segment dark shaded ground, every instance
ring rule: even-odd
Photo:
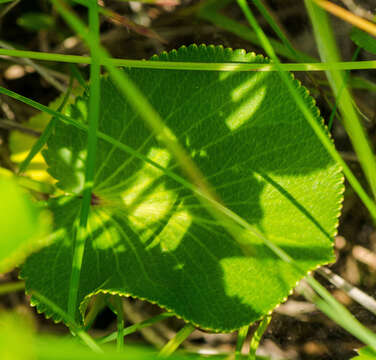
[[[134,59],[147,58],[156,53],[192,43],[221,44],[225,46],[263,53],[262,49],[257,48],[248,42],[196,17],[193,10],[198,1],[182,0],[180,6],[159,6],[132,4],[112,0],[104,2],[106,6],[133,21],[152,27],[167,43],[143,36],[106,20],[102,24],[102,42],[114,57]],[[272,322],[263,340],[260,350],[265,355],[272,355],[276,358],[303,359],[348,359],[355,355],[354,348],[361,346],[359,342],[315,309],[301,297],[294,294],[287,303],[274,313]],[[337,261],[331,269],[372,296],[376,295],[376,231],[366,210],[351,189],[347,188],[337,241]],[[22,13],[39,10],[50,12],[49,1],[24,1],[16,6],[2,19],[0,39],[21,48],[38,51],[48,51],[83,55],[89,52],[59,18],[55,30],[35,32],[26,30],[16,24],[16,20]],[[315,44],[302,2],[293,0],[269,0],[268,3],[297,49],[316,57]],[[46,104],[57,96],[59,92],[34,72],[26,72],[16,79],[9,75],[9,67],[15,63],[9,60],[0,60],[0,85]],[[0,165],[7,168],[15,168],[10,160],[7,142],[9,132],[14,126],[1,120],[9,119],[21,125],[33,112],[30,108],[1,96],[0,121]],[[376,93],[358,89],[354,93],[357,104],[365,117],[364,124],[374,144],[376,139]],[[66,331],[62,325],[56,325],[36,314],[26,306],[27,300],[22,292],[0,297],[0,308],[21,308],[35,318],[42,331],[58,332]],[[228,351],[234,348],[235,336],[208,334],[196,331],[187,346],[193,348],[197,347]],[[174,334],[174,330],[181,327],[181,321],[171,319],[163,324],[133,336],[133,340],[159,345]],[[352,169],[365,184],[355,155],[340,123],[337,118],[334,123],[333,134],[337,147],[348,161]],[[345,294],[328,285],[334,295],[364,324],[376,331],[376,318],[356,304]],[[332,19],[344,60],[350,60],[356,48],[349,38],[350,26],[337,19]],[[133,301],[128,304],[133,317],[129,322],[137,322],[157,312],[154,306],[138,301]],[[329,118],[330,109],[321,95],[329,90],[324,84],[319,92],[303,74],[297,74],[316,98],[324,118]],[[94,327],[98,333],[116,327],[111,311],[104,311],[97,320]],[[243,17],[234,3],[227,7],[226,14],[244,24]],[[43,63],[51,68],[68,75],[68,65]],[[376,82],[376,72],[364,71],[355,74]],[[372,0],[356,2],[363,9],[369,10],[376,6]],[[14,272],[1,277],[0,281],[16,280],[18,274]],[[373,56],[361,50],[358,60],[370,60]],[[315,80],[321,82],[326,79],[322,73],[314,73]],[[81,66],[82,73],[88,73],[87,66]],[[84,9],[78,6],[76,10],[84,15]],[[268,34],[272,34],[268,26],[264,26]],[[261,18],[259,23],[266,25]]]

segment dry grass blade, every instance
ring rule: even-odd
[[[338,17],[368,33],[376,37],[376,24],[373,23],[367,20],[355,15],[349,11],[329,1],[323,0],[313,0],[316,4],[328,12]]]

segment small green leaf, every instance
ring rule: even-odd
[[[34,31],[47,30],[53,27],[55,22],[53,17],[49,15],[43,13],[35,12],[28,12],[30,13],[25,13],[18,18],[17,20],[17,24],[22,27],[28,30]]]
[[[371,53],[376,54],[376,38],[365,32],[354,26],[351,32],[351,38],[354,43],[365,50]]]
[[[86,233],[86,245],[81,274],[79,297],[82,312],[89,297],[100,292],[108,292],[145,299],[171,310],[185,320],[212,331],[232,331],[260,319],[285,299],[301,277],[292,266],[282,261],[255,236],[242,230],[238,235],[251,244],[251,256],[245,256],[238,243],[227,232],[225,227],[211,216],[191,191],[178,184],[161,170],[119,150],[109,143],[99,139],[91,210]],[[126,69],[127,73],[143,92],[196,163],[223,203],[246,220],[286,252],[307,272],[334,260],[332,237],[336,232],[343,191],[343,176],[302,115],[277,72],[238,72]],[[51,175],[56,178],[61,189],[73,195],[54,199],[50,204],[56,227],[65,233],[60,240],[29,258],[22,271],[28,289],[35,289],[66,310],[72,261],[72,241],[81,202],[80,195],[83,188],[87,133],[59,122],[44,154]],[[184,176],[171,154],[156,139],[108,77],[102,77],[100,131],[135,149],[161,166]],[[153,57],[154,61],[223,62],[269,63],[261,56],[221,47],[195,45]],[[70,110],[70,115],[80,122],[87,122],[87,98],[83,97]],[[297,80],[294,86],[302,95],[319,123],[323,122],[313,100]],[[32,299],[39,309],[59,320],[52,310]]]
[[[15,266],[19,265],[28,254],[46,244],[41,238],[46,235],[48,220],[37,208],[31,201],[27,194],[20,188],[16,184],[13,180],[0,177],[0,215],[0,273],[10,270]]]

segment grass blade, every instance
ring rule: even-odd
[[[249,325],[248,325],[239,329],[237,339],[235,354],[235,360],[241,359],[241,351],[243,347],[245,341],[249,330]]]
[[[252,337],[250,345],[249,360],[256,360],[256,354],[257,348],[258,348],[262,337],[268,326],[269,325],[272,318],[270,314],[269,316],[265,316],[261,321],[258,327]]]
[[[42,149],[47,142],[54,128],[57,121],[57,117],[53,116],[41,135],[34,144],[27,156],[20,165],[18,173],[19,175],[26,171],[26,170],[33,159]],[[72,88],[73,78],[71,76],[69,86],[66,92],[62,102],[56,111],[60,113],[63,110],[69,98]]]
[[[174,62],[143,60],[133,60],[125,59],[107,58],[104,60],[100,58],[100,64],[103,65],[107,64],[115,66],[122,66],[132,68],[167,69],[176,70],[211,71],[324,71],[332,69],[343,70],[359,70],[376,69],[376,60],[347,62],[325,63],[317,63],[313,62],[305,63],[285,63],[277,65],[275,64],[254,64],[214,63],[186,62]],[[37,60],[63,62],[75,64],[91,64],[92,60],[91,57],[79,56],[30,51],[0,49],[0,56],[27,57]],[[80,81],[81,85],[86,86],[84,82]]]
[[[334,94],[338,100],[338,106],[341,112],[344,126],[357,154],[365,175],[369,184],[374,197],[376,198],[376,159],[366,134],[363,128],[357,113],[353,105],[353,100],[351,95],[347,88],[342,85],[345,83],[343,72],[333,69],[326,73]],[[321,57],[326,62],[334,63],[340,60],[338,48],[326,12],[320,8],[311,0],[305,0],[306,7],[310,16]]]
[[[172,339],[163,347],[159,353],[160,358],[161,357],[167,357],[174,353],[177,349],[188,337],[195,329],[195,327],[191,324],[186,324],[176,335],[173,339]]]
[[[88,115],[89,119],[88,139],[87,150],[87,158],[85,166],[85,179],[81,209],[79,226],[74,244],[74,250],[72,264],[72,269],[70,281],[68,305],[68,313],[74,320],[77,309],[77,299],[80,282],[80,277],[83,258],[85,247],[85,231],[90,209],[93,183],[95,170],[97,143],[97,134],[99,117],[100,91],[100,68],[99,55],[96,48],[91,47],[92,61],[90,68],[90,91]],[[90,2],[89,11],[89,23],[90,31],[94,40],[99,43],[99,15],[97,2]]]

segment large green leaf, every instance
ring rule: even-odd
[[[276,72],[171,71],[147,69],[126,69],[127,74],[134,80],[197,164],[224,204],[241,216],[294,258],[298,265],[307,272],[333,260],[332,241],[336,229],[343,189],[343,179],[338,165],[333,162],[302,116]],[[257,320],[285,300],[301,277],[295,270],[272,253],[257,237],[244,232],[241,236],[252,242],[252,256],[246,257],[238,245],[221,224],[212,217],[191,192],[167,177],[164,172],[121,151],[104,141],[99,140],[94,190],[79,292],[80,302],[98,292],[111,292],[148,300],[174,312],[179,316],[203,328],[218,331],[230,331]],[[74,196],[50,201],[56,227],[66,232],[60,241],[30,257],[23,270],[28,289],[36,289],[66,310],[72,258],[74,224],[79,213],[81,198]],[[101,105],[100,130],[133,148],[159,164],[184,176],[170,154],[155,138],[109,79],[104,76],[101,83]],[[79,195],[83,187],[87,134],[70,126],[60,123],[44,154],[51,173],[65,192]],[[213,46],[190,46],[152,58],[157,61],[244,62],[268,63],[263,57]],[[87,99],[83,98],[71,109],[71,116],[86,123]],[[303,96],[318,122],[323,122],[307,90],[295,81],[296,88]],[[59,319],[51,310],[34,300],[40,311]]]

